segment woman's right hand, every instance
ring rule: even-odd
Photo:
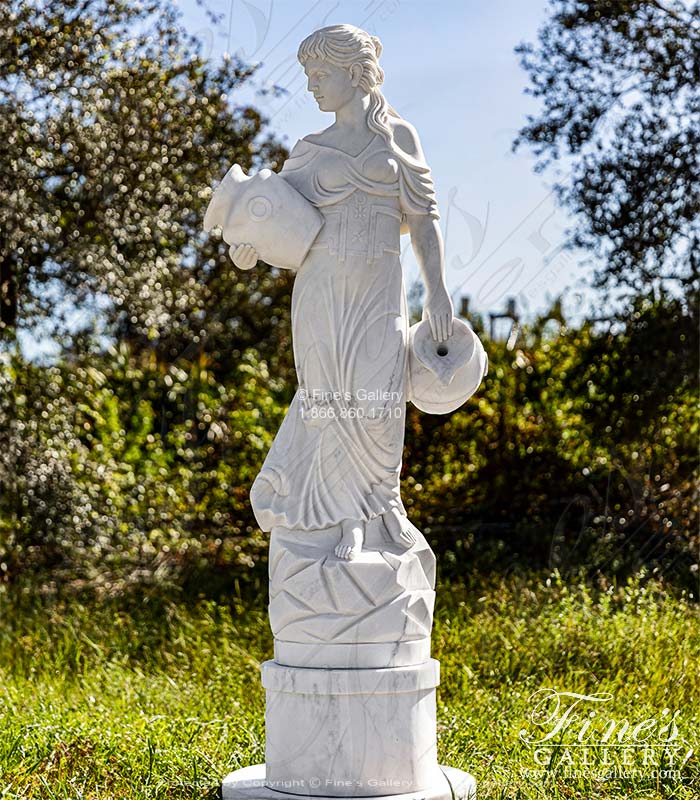
[[[253,246],[249,244],[230,245],[229,254],[236,267],[242,270],[249,270],[256,266],[259,259],[259,255]]]

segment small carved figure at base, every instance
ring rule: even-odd
[[[387,530],[392,540],[401,547],[408,549],[414,545],[417,540],[412,525],[406,516],[400,512],[398,508],[392,508],[382,515]]]
[[[335,555],[339,558],[349,560],[353,560],[361,551],[364,540],[364,526],[361,521],[345,519],[341,525],[341,538],[339,543],[335,549]]]

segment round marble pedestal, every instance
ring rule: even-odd
[[[222,800],[298,800],[311,797],[298,787],[272,789],[266,785],[266,769],[264,763],[243,768],[230,773],[224,780],[222,786]],[[476,800],[476,783],[471,775],[461,770],[449,767],[441,766],[432,784],[420,792],[386,795],[386,789],[378,788],[378,794],[374,796],[375,800],[382,798],[389,800]],[[313,800],[337,800],[337,796],[333,795],[320,796],[315,794]]]
[[[432,658],[420,665],[380,669],[315,669],[287,667],[268,660],[262,664],[262,680],[266,693],[266,774],[269,787],[293,793],[350,798],[419,792],[434,784],[439,775],[436,740],[436,706],[435,689],[439,682],[439,662]]]

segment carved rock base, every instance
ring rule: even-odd
[[[407,550],[391,541],[381,516],[366,524],[363,550],[352,562],[337,558],[333,552],[341,537],[340,525],[312,532],[275,528],[271,532],[269,562],[269,618],[275,641],[275,662],[289,666],[331,668],[378,668],[421,664],[430,658],[430,639],[435,592],[435,556],[421,532],[413,528],[417,543]]]
[[[311,797],[298,787],[271,789],[266,784],[266,768],[264,763],[243,768],[230,773],[224,780],[222,786],[222,800],[297,800],[301,797]],[[419,792],[410,792],[391,795],[391,800],[476,800],[476,783],[471,775],[461,770],[441,765],[432,784]],[[378,787],[376,798],[388,797],[386,788]],[[331,800],[336,795],[313,795],[314,800]]]

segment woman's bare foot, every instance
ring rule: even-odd
[[[383,519],[388,532],[394,542],[400,546],[408,549],[414,545],[417,540],[412,528],[412,526],[407,517],[399,512],[398,508],[393,508],[383,514]]]
[[[364,526],[361,521],[351,520],[343,520],[341,527],[342,532],[340,541],[335,550],[335,555],[339,558],[349,560],[353,560],[361,551],[364,540]]]

